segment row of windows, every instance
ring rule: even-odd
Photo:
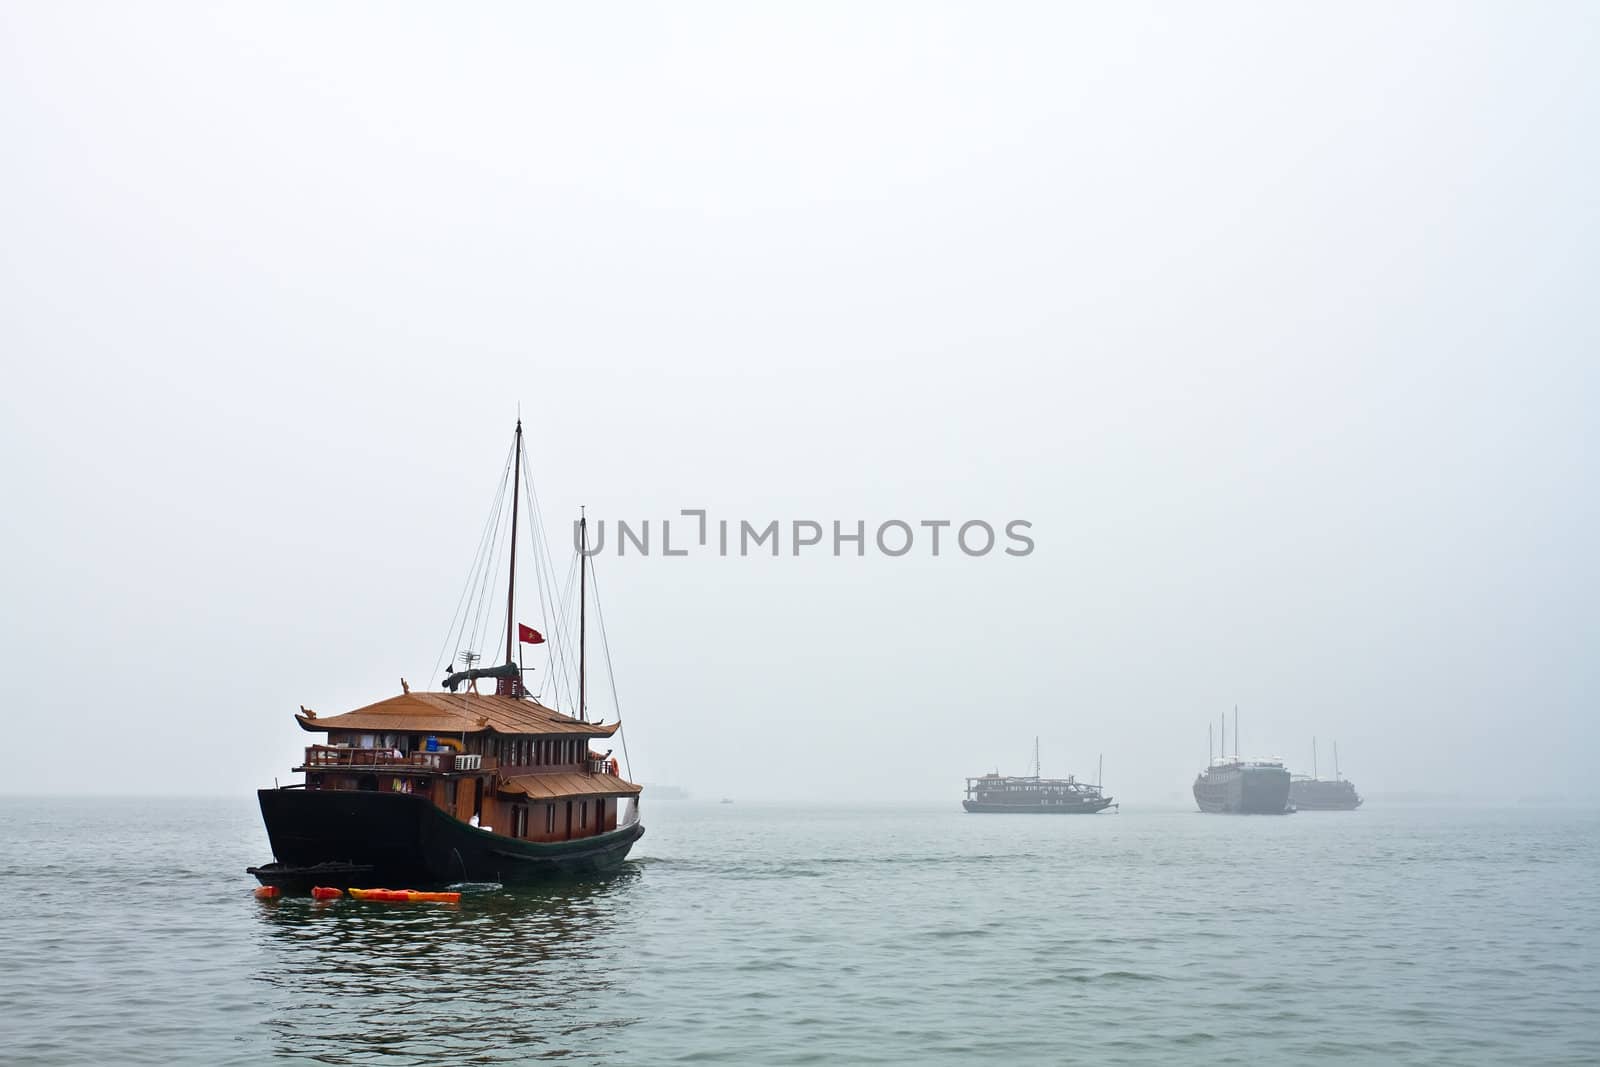
[[[510,766],[574,764],[582,758],[582,751],[586,744],[585,740],[490,739],[488,753]]]
[[[527,805],[513,805],[511,836],[521,838],[528,837],[528,810]],[[545,833],[552,836],[556,831],[556,816],[557,806],[553,804],[542,805],[545,815]],[[578,804],[577,819],[577,829],[587,829],[589,824],[589,801],[583,801]],[[569,800],[566,804],[568,821],[572,819],[573,803]]]
[[[1001,792],[1016,792],[1062,794],[1069,794],[1081,791],[1087,785],[1081,785],[1077,787],[1065,786],[1017,784],[1001,784],[999,785],[980,785],[974,788],[976,792],[990,793]]]
[[[585,758],[587,739],[549,740],[515,738],[511,739],[493,738],[488,740],[487,753],[510,766],[534,766],[575,764]],[[354,747],[386,749],[402,752],[423,750],[424,738],[419,735],[391,734],[342,734],[335,738],[329,738],[331,743],[353,743]]]

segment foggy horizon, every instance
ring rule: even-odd
[[[292,718],[302,704],[328,716],[441,681],[432,674],[519,410],[559,576],[568,567],[570,520],[674,520],[686,508],[738,522],[1029,521],[1029,555],[626,555],[595,558],[634,780],[745,803],[958,803],[966,775],[1028,773],[1037,734],[1044,775],[1092,779],[1103,754],[1106,791],[1127,806],[1187,806],[1211,726],[1240,709],[1240,751],[1310,773],[1311,743],[1367,796],[1596,802],[1597,580],[1595,144],[1595,21],[1574,5],[1530,9],[1029,8],[1026,25],[963,7],[820,8],[463,9],[436,21],[421,8],[97,9],[17,5],[0,12],[0,124],[14,164],[0,174],[4,443],[7,731],[26,752],[73,752],[72,775],[47,758],[17,761],[0,793],[242,796],[290,775],[311,741]],[[518,622],[541,625],[534,589],[519,585]],[[590,682],[596,711],[613,716],[607,685]]]

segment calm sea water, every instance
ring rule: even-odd
[[[1401,1063],[1600,1063],[1600,813],[1594,810],[1397,808],[1253,819],[1146,810],[1077,818],[972,817],[952,809],[870,812],[647,802],[647,834],[625,872],[601,883],[516,893],[485,886],[456,907],[254,901],[244,868],[269,856],[253,801],[4,801],[0,799],[0,1061],[24,1063],[501,1063],[548,1059],[577,1063],[1136,1063],[1355,1060]]]

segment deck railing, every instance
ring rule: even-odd
[[[452,750],[444,749],[432,752],[422,751],[403,753],[393,749],[314,745],[306,748],[304,765],[309,768],[372,767],[381,768],[413,768],[427,771],[448,772],[459,770],[491,770],[496,768],[497,762],[494,758],[475,754],[458,754]]]

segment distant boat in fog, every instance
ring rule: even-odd
[[[1317,775],[1316,741],[1313,737],[1313,772],[1311,776],[1298,775],[1291,778],[1290,801],[1296,808],[1304,810],[1354,810],[1363,803],[1363,799],[1357,792],[1352,782],[1343,779],[1339,771],[1336,742],[1334,747],[1335,778],[1331,780],[1320,779]]]
[[[968,779],[963,809],[971,813],[1094,814],[1112,805],[1112,798],[1104,796],[1101,785],[1080,782],[1071,776],[1064,779],[1045,779],[1041,777],[1037,738],[1035,738],[1035,773],[1030,776],[1002,776],[997,772]]]
[[[1291,775],[1280,760],[1243,760],[1238,755],[1238,715],[1236,707],[1234,756],[1213,757],[1208,726],[1208,766],[1196,778],[1193,787],[1194,799],[1202,812],[1234,814],[1282,814],[1294,812],[1289,799]],[[1226,715],[1222,719],[1224,748],[1226,739]]]

